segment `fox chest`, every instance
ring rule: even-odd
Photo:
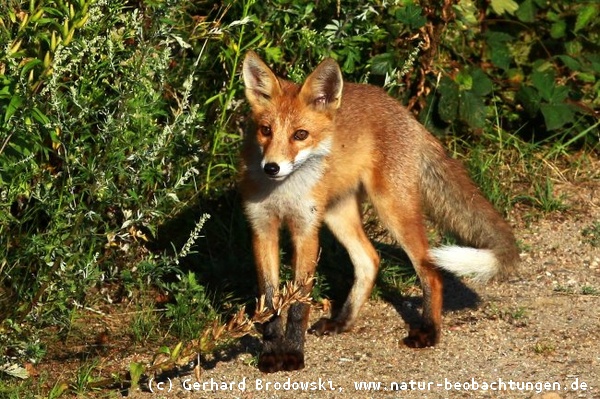
[[[293,178],[280,184],[268,182],[263,186],[257,186],[258,190],[245,196],[244,205],[247,216],[254,228],[265,229],[275,220],[292,224],[301,229],[320,226],[325,205],[318,200],[320,196],[315,191],[315,182],[300,181]]]

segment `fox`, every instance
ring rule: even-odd
[[[442,330],[443,271],[485,282],[495,276],[507,276],[516,270],[519,259],[517,244],[510,226],[483,195],[460,162],[449,156],[441,143],[398,101],[377,86],[344,82],[340,67],[333,58],[325,58],[300,85],[279,77],[251,50],[245,54],[241,74],[251,114],[249,127],[242,146],[239,185],[245,215],[249,223],[259,292],[268,308],[274,308],[274,299],[279,292],[279,240],[282,227],[288,229],[293,249],[291,260],[294,281],[306,296],[310,294],[320,253],[319,232],[324,224],[346,250],[354,269],[354,279],[345,303],[330,317],[320,319],[308,330],[310,304],[298,302],[289,307],[284,330],[283,316],[277,314],[262,325],[262,350],[258,359],[258,369],[266,373],[304,369],[304,346],[307,331],[318,336],[346,332],[353,326],[361,308],[371,294],[379,268],[380,257],[364,230],[361,207],[367,198],[384,226],[407,255],[419,278],[423,297],[421,318],[418,325],[410,327],[403,341],[406,346],[416,348],[434,346],[439,342]],[[430,220],[442,230],[456,237],[460,244],[429,248],[426,220]]]

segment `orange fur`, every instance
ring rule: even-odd
[[[318,232],[325,223],[348,251],[355,270],[355,281],[345,304],[333,318],[320,320],[312,329],[316,334],[343,332],[351,327],[373,287],[379,264],[379,257],[363,230],[359,208],[365,193],[383,222],[407,253],[420,279],[424,294],[423,321],[420,327],[411,329],[405,341],[410,347],[434,346],[439,340],[441,330],[442,280],[439,267],[460,275],[474,273],[476,278],[485,279],[496,273],[513,270],[518,261],[518,253],[510,227],[484,198],[458,162],[448,157],[440,143],[401,105],[376,86],[344,83],[338,65],[331,59],[324,60],[301,86],[276,77],[254,52],[249,52],[244,60],[243,75],[254,124],[244,146],[240,187],[247,216],[253,231],[254,249],[260,291],[270,306],[279,284],[278,236],[281,225],[289,228],[294,246],[293,267],[295,281],[299,283],[314,275],[319,249]],[[285,334],[281,320],[277,317],[265,325],[263,352],[259,359],[259,369],[268,372],[304,368],[304,333],[307,327],[309,306],[297,304],[290,310]],[[469,245],[480,249],[453,247],[430,250],[425,231],[424,219],[426,215]],[[448,258],[465,255],[461,262]]]

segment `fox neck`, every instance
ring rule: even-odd
[[[261,166],[262,156],[258,148],[254,154],[254,161],[247,165],[246,174],[249,185],[252,187],[246,198],[245,206],[252,222],[259,224],[275,215],[281,221],[292,218],[300,225],[311,226],[318,224],[320,211],[322,209],[321,198],[317,198],[314,194],[315,187],[322,179],[323,175],[327,173],[329,166],[329,152],[313,152],[294,168],[292,172],[284,178],[277,180],[267,176]]]

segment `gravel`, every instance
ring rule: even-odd
[[[308,335],[306,345],[306,368],[302,371],[261,374],[253,361],[260,344],[256,338],[245,339],[221,358],[205,364],[199,382],[193,375],[171,380],[172,388],[168,393],[168,380],[162,391],[132,393],[133,398],[177,397],[218,398],[534,398],[600,398],[600,250],[581,233],[600,219],[600,182],[591,183],[565,186],[570,198],[568,212],[556,212],[531,221],[527,211],[516,209],[510,217],[522,249],[522,262],[519,274],[508,281],[494,282],[481,286],[449,277],[446,282],[444,323],[441,343],[434,348],[412,349],[403,346],[402,339],[408,331],[403,316],[420,307],[420,292],[389,302],[374,300],[366,304],[354,329],[341,335],[320,337]],[[312,320],[323,315],[313,311]]]

